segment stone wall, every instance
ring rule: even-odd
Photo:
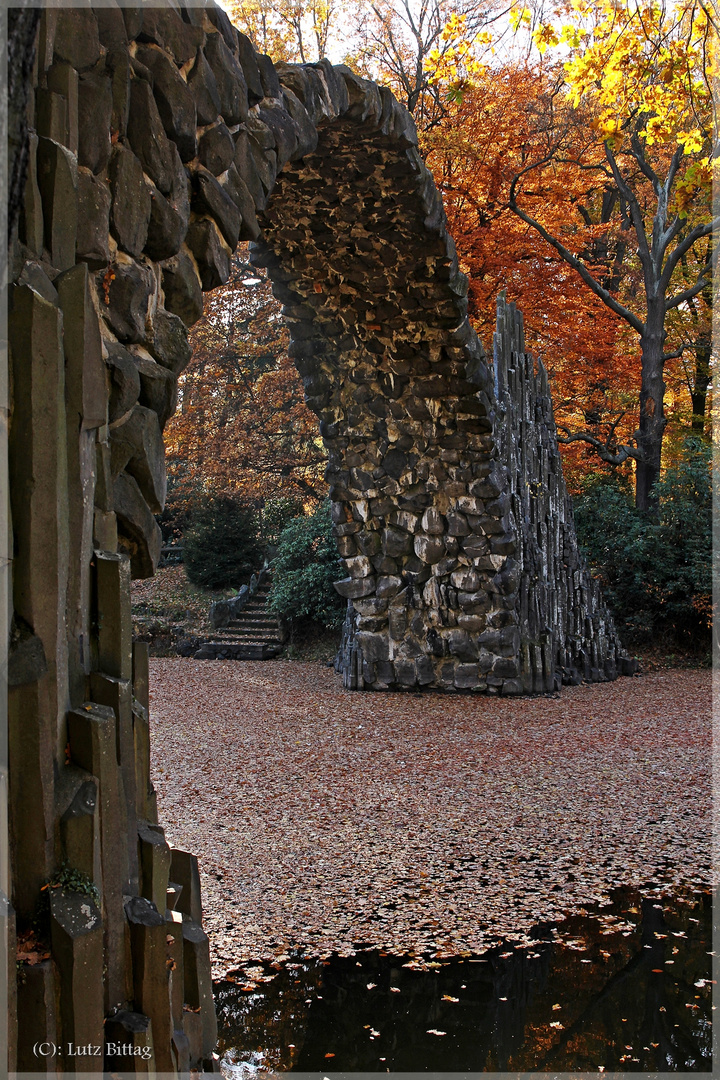
[[[102,1045],[103,1038],[136,1046],[138,1056],[120,1065],[172,1073],[212,1068],[215,1027],[196,861],[165,842],[149,776],[148,660],[146,647],[131,640],[130,579],[152,574],[161,550],[155,515],[166,497],[162,431],[177,402],[177,378],[189,361],[188,329],[202,314],[202,294],[227,280],[232,251],[241,239],[255,240],[254,259],[268,268],[290,324],[293,354],[328,449],[333,518],[348,577],[338,586],[350,604],[341,664],[348,687],[377,689],[420,686],[505,693],[551,689],[559,679],[614,677],[621,655],[612,624],[577,556],[571,513],[562,482],[546,380],[524,354],[513,311],[502,308],[493,370],[466,319],[466,288],[436,189],[418,153],[412,120],[387,91],[329,64],[273,67],[210,2],[207,6],[46,8],[41,17],[27,113],[28,140],[16,147],[12,167],[28,158],[23,204],[11,246],[9,483],[13,536],[13,615],[8,672],[11,875],[9,1044],[11,1070],[97,1070],[97,1059],[36,1058],[34,1043]],[[39,961],[14,964],[39,916]]]

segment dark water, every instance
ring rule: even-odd
[[[354,957],[308,958],[299,955],[286,963],[271,981],[249,991],[226,980],[215,985],[224,1073],[240,1078],[265,1069],[332,1072],[437,1071],[549,1071],[628,1072],[711,1071],[712,928],[710,894],[689,892],[683,896],[642,898],[636,891],[616,890],[612,906],[589,908],[555,927],[537,927],[537,943],[529,948],[499,947],[480,956],[441,960],[421,971],[405,966],[420,959],[359,950]]]

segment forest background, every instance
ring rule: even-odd
[[[503,289],[525,314],[527,347],[548,367],[568,489],[575,498],[579,531],[594,571],[602,576],[611,606],[624,608],[624,631],[641,639],[661,631],[687,640],[704,640],[710,625],[710,448],[714,360],[712,340],[713,281],[717,260],[713,182],[719,152],[713,84],[717,74],[717,19],[714,5],[683,0],[674,4],[620,0],[524,5],[464,0],[246,0],[224,4],[234,23],[277,62],[313,62],[326,56],[389,86],[414,117],[423,154],[441,193],[469,287],[470,318],[485,348],[491,347],[497,294]],[[268,281],[249,265],[246,248],[239,250],[227,283],[207,296],[203,318],[192,328],[193,362],[181,378],[179,410],[166,429],[170,498],[161,522],[168,540],[182,537],[202,508],[234,501],[254,510],[269,537],[291,516],[312,515],[326,496],[324,448],[287,348],[288,335]]]

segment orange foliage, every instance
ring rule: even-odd
[[[549,120],[554,107],[552,74],[547,68],[516,62],[487,72],[481,91],[467,96],[440,129],[424,134],[424,145],[428,162],[443,193],[451,233],[455,236],[462,267],[470,279],[470,316],[486,348],[491,348],[497,294],[503,289],[524,313],[527,347],[543,360],[551,377],[556,420],[560,430],[586,430],[605,441],[614,423],[617,441],[626,441],[637,428],[640,375],[638,345],[629,327],[588,290],[559,254],[508,207],[510,181],[526,162],[540,154],[549,137]],[[569,159],[554,162],[529,182],[523,195],[530,212],[571,250],[582,257],[615,288],[628,286],[628,265],[623,260],[623,237],[608,220],[607,187],[595,173],[580,167]],[[570,487],[577,487],[582,474],[604,467],[589,445],[574,443],[563,449]],[[568,136],[581,147],[585,136],[579,121]]]
[[[322,474],[326,458],[315,417],[305,405],[301,380],[287,353],[289,336],[267,281],[246,264],[246,251],[241,248],[235,257],[229,282],[206,296],[204,317],[192,328],[193,361],[181,378],[179,409],[165,430],[171,500],[175,507],[189,504],[204,492],[225,493],[248,499],[289,496],[317,499],[323,492]]]

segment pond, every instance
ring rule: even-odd
[[[331,1077],[333,1072],[572,1071],[602,1072],[711,1071],[712,926],[710,893],[691,891],[666,897],[655,891],[614,890],[609,904],[585,909],[554,925],[536,926],[530,946],[504,943],[481,955],[446,958],[395,956],[357,944],[344,955],[316,956],[288,955],[282,963],[256,965],[214,985],[220,1029],[219,1051],[223,1073],[233,1080],[243,1080],[268,1070],[314,1072]]]

